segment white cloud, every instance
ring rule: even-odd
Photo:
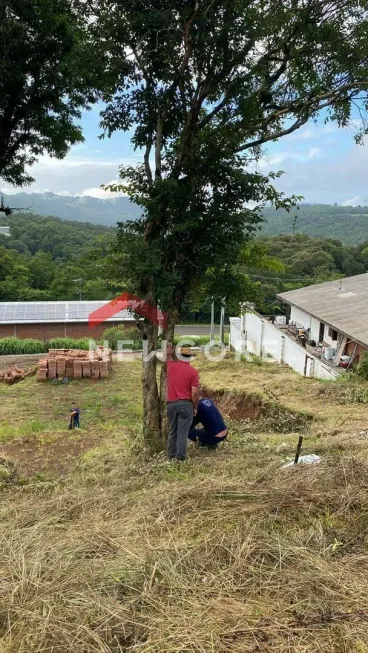
[[[342,206],[355,206],[364,205],[364,200],[359,196],[355,196],[342,202]]]
[[[19,192],[19,189],[11,187],[1,187],[0,190],[0,192],[9,195],[15,194]]]
[[[310,159],[314,158],[320,155],[322,151],[320,147],[311,147],[308,151],[304,152],[297,152],[290,150],[286,150],[282,152],[276,154],[266,155],[260,159],[258,163],[258,167],[262,169],[274,169],[275,166],[286,163],[286,164],[295,163],[301,164],[306,162]]]
[[[86,189],[81,193],[77,193],[75,196],[83,197],[88,196],[93,197],[99,199],[113,199],[113,198],[125,196],[127,194],[120,192],[112,192],[104,189],[100,187],[96,187],[94,188],[90,188]],[[114,180],[110,181],[106,185],[116,184],[119,183],[115,178]]]
[[[307,155],[309,159],[310,158],[313,158],[320,155],[321,151],[322,151],[321,148],[317,147],[314,147],[310,149]]]
[[[294,140],[309,140],[315,137],[315,134],[312,128],[302,128],[293,133],[293,136]]]
[[[91,195],[95,197],[107,196],[105,192],[101,190],[100,186],[118,178],[118,170],[121,165],[132,165],[139,161],[139,154],[130,156],[128,151],[128,156],[119,159],[116,155],[110,160],[105,157],[104,159],[89,158],[85,155],[81,157],[69,155],[63,160],[54,159],[49,157],[42,157],[29,171],[35,179],[34,183],[22,189],[9,187],[4,181],[2,191],[6,193],[12,193],[23,191],[29,193],[38,192],[42,193],[47,191],[63,195]]]

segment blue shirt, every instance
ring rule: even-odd
[[[198,404],[197,413],[193,420],[193,426],[197,425],[200,422],[208,434],[209,435],[214,437],[223,431],[227,429],[227,427],[219,410],[211,400],[207,398],[201,398]]]
[[[73,419],[78,422],[80,417],[80,409],[76,407],[75,408],[71,408],[70,412],[71,416],[71,419]],[[73,412],[76,414],[72,415],[72,413]]]

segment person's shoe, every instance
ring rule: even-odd
[[[218,448],[218,444],[216,443],[212,443],[214,444],[208,444],[207,446],[208,450],[216,450]]]

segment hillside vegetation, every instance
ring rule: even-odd
[[[108,285],[102,270],[104,258],[115,236],[115,229],[73,221],[65,221],[55,217],[44,217],[32,214],[15,214],[8,217],[0,216],[0,225],[10,225],[10,236],[0,235],[0,301],[30,301],[78,299],[80,287],[83,299],[108,299],[116,294],[114,288]]]
[[[39,384],[36,389],[34,378],[9,388],[0,386],[1,530],[0,653],[35,653],[41,651],[64,653],[285,653],[368,653],[367,588],[367,439],[359,434],[366,425],[367,386],[353,382],[333,384],[303,379],[288,369],[269,364],[235,363],[231,358],[221,364],[198,361],[205,390],[217,398],[230,425],[230,440],[216,453],[191,448],[189,461],[181,466],[167,465],[163,456],[147,460],[141,445],[140,362],[115,364],[111,378],[98,384],[74,381],[66,386]],[[320,465],[281,470],[282,461],[292,458],[299,433],[305,435],[304,452],[320,454]],[[82,430],[70,434],[65,428],[70,401],[76,400],[82,411]]]
[[[78,299],[80,289],[83,299],[109,299],[118,294],[124,286],[119,270],[115,271],[118,278],[114,281],[108,265],[113,256],[110,248],[115,239],[115,229],[102,226],[28,214],[15,214],[9,217],[0,217],[0,225],[10,224],[10,237],[0,235],[0,301],[42,301]],[[269,237],[260,237],[254,241],[255,260],[260,259],[260,267],[253,269],[251,264],[244,268],[244,287],[238,286],[238,296],[226,298],[229,312],[237,311],[239,301],[254,301],[258,310],[267,314],[284,309],[276,303],[276,293],[302,286],[366,272],[368,268],[368,241],[355,246],[342,245],[340,241],[330,238],[314,238],[303,234],[298,233]],[[186,305],[183,320],[208,322],[210,318],[210,297],[205,294],[201,297],[195,294]],[[275,259],[284,265],[284,270],[262,269],[262,259]]]
[[[140,211],[138,207],[130,202],[127,197],[114,197],[108,200],[104,200],[88,196],[66,196],[55,194],[51,192],[37,193],[30,193],[20,192],[10,195],[4,194],[4,202],[6,206],[15,207],[26,210],[30,208],[34,214],[38,214],[46,217],[51,216],[55,216],[64,220],[68,220],[82,222],[89,222],[98,225],[111,226],[115,227],[117,222],[135,218],[140,215]]]
[[[356,245],[368,239],[368,207],[347,207],[322,204],[301,204],[298,210],[289,212],[267,208],[263,210],[263,215],[266,221],[261,228],[261,233],[265,235],[275,235],[287,233],[303,232],[310,236],[322,238],[328,237],[340,240],[344,244]],[[26,193],[22,192],[11,195],[4,195],[4,204],[25,209],[31,208],[33,214],[40,215],[45,217],[54,216],[67,221],[88,222],[109,227],[115,227],[118,222],[122,222],[139,217],[141,210],[126,197],[117,197],[107,200],[86,196],[82,197],[75,197],[61,196],[50,192],[40,193]],[[7,219],[3,224],[9,225],[11,220]]]
[[[344,244],[355,245],[367,240],[368,232],[368,207],[335,206],[320,204],[301,204],[299,209],[289,212],[267,208],[262,212],[266,221],[262,226],[262,234],[272,236],[282,234],[291,234],[297,232],[320,238],[328,237],[339,240]]]

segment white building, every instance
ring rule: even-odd
[[[368,348],[368,273],[302,288],[276,295],[280,300],[290,306],[290,323],[295,323],[298,327],[308,330],[308,340],[322,345],[329,346],[334,352],[333,356],[337,364],[342,355],[354,356],[356,363]]]

